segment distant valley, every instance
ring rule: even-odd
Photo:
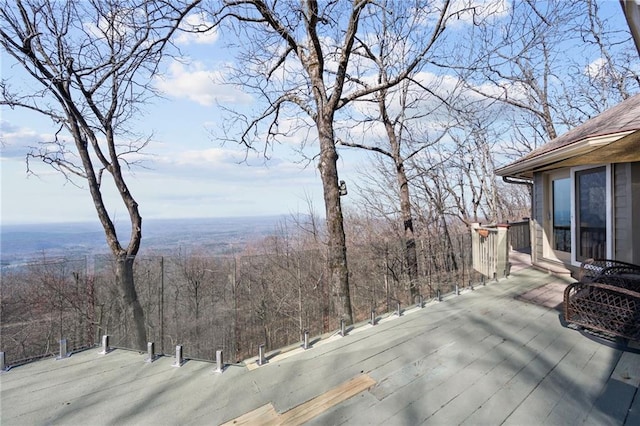
[[[159,254],[175,254],[179,251],[196,251],[214,255],[234,252],[242,249],[246,244],[274,233],[277,225],[284,220],[286,216],[189,219],[151,219],[143,221],[143,237],[140,255]],[[3,266],[42,258],[63,257],[72,258],[109,252],[102,229],[98,223],[66,223],[11,225],[2,226],[0,233],[0,260]],[[129,230],[123,226],[117,230],[123,244],[129,240]]]

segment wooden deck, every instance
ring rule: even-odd
[[[640,355],[609,348],[561,325],[558,310],[553,309],[552,294],[541,290],[532,292],[541,301],[523,300],[522,295],[546,285],[553,294],[564,282],[545,273],[528,268],[515,271],[511,277],[406,313],[401,318],[391,317],[374,326],[366,325],[351,331],[347,336],[323,340],[307,350],[299,349],[270,358],[269,363],[253,370],[241,365],[227,367],[223,374],[214,374],[215,364],[188,360],[181,368],[171,367],[173,359],[165,356],[150,364],[144,362],[145,354],[120,350],[101,356],[95,348],[63,360],[47,359],[4,372],[0,376],[1,425],[44,424],[268,424],[366,425],[471,424],[577,424],[640,425]]]

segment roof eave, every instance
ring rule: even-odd
[[[495,174],[499,176],[531,179],[535,170],[541,167],[579,155],[587,153],[601,146],[606,145],[634,132],[634,130],[627,131],[604,135],[594,135],[556,149],[525,160],[520,160],[500,168],[496,169]]]

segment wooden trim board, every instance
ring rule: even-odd
[[[279,415],[271,403],[262,406],[224,424],[225,426],[236,425],[298,425],[306,422],[316,417],[329,409],[350,398],[370,388],[376,384],[376,381],[367,374],[362,374],[316,397]]]

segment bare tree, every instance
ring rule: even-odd
[[[601,3],[593,0],[583,0],[582,8],[584,16],[580,21],[577,30],[586,50],[594,53],[597,57],[596,61],[586,62],[577,61],[569,71],[581,77],[575,87],[567,86],[571,89],[566,96],[566,101],[569,106],[579,111],[580,122],[600,113],[635,94],[640,87],[640,73],[637,67],[638,56],[632,50],[633,40],[631,35],[621,23],[621,14],[616,13],[612,16],[605,16],[601,8]],[[636,2],[636,8],[640,8]],[[589,59],[593,58],[588,54]]]
[[[32,171],[30,160],[39,160],[49,165],[73,182],[78,178],[87,185],[109,247],[116,261],[117,281],[125,306],[134,325],[132,344],[142,350],[146,345],[145,316],[136,292],[133,273],[133,265],[140,246],[142,225],[138,204],[128,188],[123,170],[132,165],[131,154],[138,154],[150,139],[138,137],[129,125],[139,112],[139,107],[155,93],[150,80],[158,72],[158,65],[181,21],[198,2],[180,3],[172,1],[124,0],[61,1],[27,0],[14,2],[3,2],[0,13],[0,45],[13,58],[30,82],[24,85],[10,86],[13,82],[3,79],[0,87],[2,94],[0,104],[33,112],[51,120],[58,129],[53,140],[42,142],[27,155],[28,170]],[[121,243],[103,193],[105,172],[111,179],[127,211],[130,224],[130,236],[127,245]]]
[[[407,79],[398,86],[398,90],[394,97],[387,89],[382,89],[374,95],[374,100],[377,106],[379,116],[373,119],[383,124],[385,137],[383,143],[379,139],[368,136],[363,138],[363,142],[340,141],[341,145],[370,151],[387,159],[390,164],[390,170],[395,178],[395,186],[399,201],[400,218],[402,222],[402,231],[405,247],[404,255],[408,270],[410,282],[409,287],[410,297],[413,301],[419,294],[418,279],[418,264],[409,180],[406,165],[411,159],[431,145],[436,144],[446,133],[444,129],[433,136],[426,132],[421,130],[419,124],[412,124],[433,114],[433,110],[420,104],[427,103],[423,96],[429,93],[422,84],[416,82],[412,79]],[[384,82],[388,79],[386,66],[379,70],[379,80]],[[398,111],[394,111],[392,104],[397,104]],[[436,104],[441,103],[438,99]],[[383,63],[382,59],[377,61]]]
[[[319,145],[317,160],[323,186],[329,246],[328,251],[328,274],[337,303],[339,316],[349,323],[353,322],[349,285],[344,227],[338,176],[335,121],[340,110],[355,100],[400,83],[416,69],[441,32],[448,17],[449,0],[436,5],[416,0],[404,9],[411,12],[403,15],[407,21],[416,21],[426,13],[430,13],[430,18],[422,22],[433,25],[419,34],[396,34],[397,37],[410,37],[415,43],[409,43],[404,66],[389,70],[387,82],[366,81],[374,64],[366,65],[365,56],[354,57],[354,52],[367,49],[368,35],[375,27],[374,22],[394,14],[393,7],[403,2],[389,4],[386,9],[374,1],[356,0],[352,2],[319,2],[312,0],[289,2],[254,0],[228,1],[215,15],[221,20],[227,20],[241,37],[240,56],[241,62],[236,81],[266,100],[266,107],[252,118],[237,114],[231,124],[235,126],[241,123],[244,129],[240,135],[228,137],[254,148],[257,142],[266,142],[265,147],[310,126],[315,128]]]
[[[512,155],[518,157],[623,100],[640,87],[635,56],[631,54],[632,39],[621,18],[622,14],[616,7],[617,16],[605,17],[597,2],[591,0],[534,2],[527,0],[513,1],[509,16],[485,22],[468,33],[467,43],[460,46],[459,55],[447,62],[447,66],[460,70],[460,77],[467,87],[483,98],[500,102],[509,107],[503,110],[506,118],[511,122],[511,143],[502,147]]]

